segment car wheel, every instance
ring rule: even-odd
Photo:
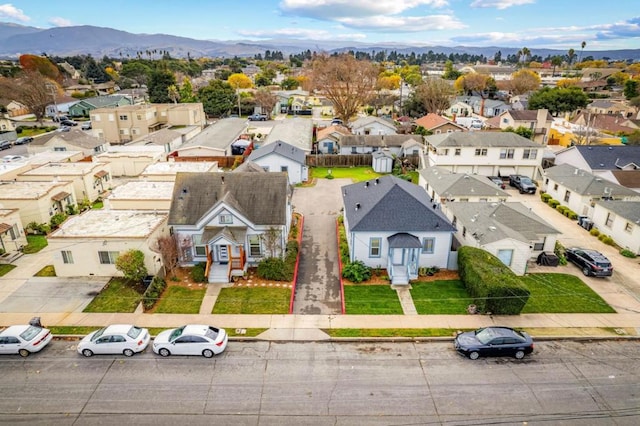
[[[202,353],[202,355],[206,358],[212,358],[214,355],[213,351],[212,351],[209,349],[205,349]]]
[[[134,355],[134,351],[131,349],[125,349],[123,352],[124,355],[128,357],[130,357]]]
[[[159,351],[159,355],[161,355],[163,357],[167,357],[171,355],[171,354],[169,350],[165,348],[161,348]]]
[[[477,360],[479,357],[479,353],[476,351],[474,351],[469,353],[469,358],[472,360]]]
[[[24,349],[20,349],[19,351],[19,355],[22,357],[28,357],[30,353],[28,350]]]
[[[590,275],[590,271],[588,267],[584,267],[582,270],[582,271],[585,276],[589,276]]]
[[[84,357],[89,357],[93,356],[93,352],[92,351],[88,349],[85,349],[82,351],[82,355],[86,356]]]
[[[517,350],[514,355],[516,359],[523,359],[525,355],[524,351],[520,350]]]

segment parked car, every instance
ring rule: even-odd
[[[502,189],[504,189],[507,187],[501,177],[495,176],[488,176],[488,179]]]
[[[62,125],[64,126],[61,126],[57,129],[55,130],[58,132],[69,132],[71,128],[72,127],[68,126]]]
[[[523,331],[518,331],[511,328],[510,327],[492,327],[480,328],[474,331],[460,333],[455,337],[454,346],[457,351],[473,360],[477,359],[481,356],[513,356],[518,359],[522,359],[526,354],[530,354],[533,350],[534,344],[530,335]]]
[[[585,249],[574,247],[565,249],[565,254],[568,261],[570,261],[582,269],[583,275],[588,276],[603,277],[612,276],[613,272],[613,268],[611,263],[607,257],[595,250]]]
[[[39,326],[31,325],[13,325],[5,329],[0,332],[0,354],[18,354],[23,357],[29,356],[29,354],[41,351],[52,339],[52,335],[50,330]]]
[[[89,121],[82,123],[81,128],[83,130],[88,130],[92,129],[92,125],[90,121]]]
[[[34,139],[35,138],[28,136],[24,136],[26,137],[21,137],[15,140],[14,145],[20,145],[27,144],[33,141]]]
[[[205,325],[186,325],[182,327],[164,331],[157,335],[153,343],[153,351],[158,354],[165,357],[172,355],[195,355],[210,358],[223,352],[227,346],[228,338],[226,331],[223,329]]]
[[[77,126],[78,124],[78,123],[72,120],[71,120],[65,119],[67,120],[61,120],[60,123],[61,125],[66,126]]]
[[[61,116],[56,116],[52,117],[52,120],[55,122],[59,122],[63,120],[69,120],[69,118],[65,115],[59,115]]]
[[[331,125],[343,125],[343,121],[339,118],[333,118],[331,122]]]
[[[517,188],[521,194],[526,193],[531,194],[535,194],[537,190],[537,187],[533,181],[529,177],[522,175],[509,175],[509,182],[510,186]]]
[[[5,163],[12,162],[21,161],[25,159],[25,157],[20,155],[7,155],[2,158],[2,162]]]
[[[150,335],[148,329],[142,328],[127,324],[110,325],[87,335],[77,344],[77,352],[87,357],[97,354],[123,354],[129,357],[137,353],[144,351],[150,342]]]
[[[0,143],[0,150],[3,150],[10,149],[12,145],[10,141],[6,140],[1,140]]]
[[[264,121],[268,120],[268,116],[264,114],[253,114],[248,117],[248,119],[251,121]]]

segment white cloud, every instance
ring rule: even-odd
[[[345,18],[336,20],[345,26],[357,29],[376,31],[385,31],[392,30],[395,32],[413,32],[460,29],[466,28],[466,26],[455,18],[447,15],[430,15],[432,16],[416,17],[390,16],[376,16],[365,18]]]
[[[330,32],[322,30],[291,28],[282,28],[284,29],[272,30],[258,30],[254,31],[248,30],[244,30],[238,31],[239,34],[246,37],[251,37],[264,39],[277,38],[305,39],[316,40],[358,40],[365,39],[366,35],[357,33],[345,34]]]
[[[73,25],[71,21],[67,19],[59,17],[51,17],[48,22],[57,27],[64,27]]]
[[[519,6],[527,4],[535,3],[535,0],[475,0],[469,5],[473,8],[495,8],[501,10],[509,8],[515,6]]]
[[[369,0],[283,0],[280,4],[280,9],[287,14],[322,20],[336,20],[340,18],[361,18],[380,15],[395,15],[414,8],[422,6],[437,8],[442,8],[448,6],[449,0],[379,0],[375,1]]]
[[[15,20],[23,22],[26,22],[30,20],[30,18],[24,14],[22,10],[15,7],[11,4],[0,4],[0,18],[4,19]]]

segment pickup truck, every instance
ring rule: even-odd
[[[509,175],[509,182],[510,186],[517,188],[521,194],[525,193],[534,194],[536,193],[537,189],[536,185],[534,183],[529,177],[521,175]]]
[[[268,116],[264,114],[253,114],[248,117],[248,119],[251,121],[266,121],[268,120]]]

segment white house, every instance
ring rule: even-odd
[[[265,171],[269,172],[274,171],[287,173],[290,184],[294,185],[308,180],[308,168],[306,164],[306,153],[300,149],[281,141],[277,141],[263,146],[251,152],[248,159],[262,167]]]
[[[543,251],[553,252],[559,232],[519,202],[506,203],[468,202],[454,202],[447,205],[447,216],[457,229],[456,238],[460,244],[484,249],[497,257],[517,275],[524,275],[527,270],[527,262],[536,257]]]
[[[350,261],[360,260],[368,266],[386,268],[392,284],[408,284],[409,280],[418,278],[418,268],[423,267],[431,267],[448,268],[449,256],[454,228],[449,220],[438,210],[434,209],[426,192],[421,188],[407,181],[389,175],[383,177],[342,187],[344,211],[344,225],[349,248]]]
[[[394,123],[385,119],[373,116],[366,116],[349,123],[349,127],[354,135],[393,135],[397,134],[396,128]]]
[[[341,155],[358,154],[369,154],[377,151],[387,149],[392,155],[401,156],[404,154],[410,154],[417,153],[420,149],[424,147],[422,135],[398,135],[394,134],[392,135],[344,135],[340,138],[339,147],[339,152]],[[412,143],[407,144],[408,140]]]
[[[159,162],[148,165],[140,174],[141,179],[152,181],[175,181],[177,173],[201,173],[208,172],[212,173],[218,171],[218,162],[200,161],[168,161],[166,162]]]
[[[284,142],[301,150],[307,153],[311,152],[313,145],[313,121],[307,118],[297,117],[291,119],[279,120],[266,137],[264,143],[259,144],[262,147],[272,143],[280,142]]]
[[[602,200],[595,203],[592,219],[595,227],[612,238],[618,246],[630,250],[637,255],[640,255],[640,201],[606,201]]]
[[[425,138],[428,151],[428,160],[429,166],[437,166],[445,168],[457,173],[474,174],[486,176],[508,176],[512,174],[525,175],[533,179],[537,178],[542,159],[543,147],[539,144],[511,132],[492,132],[474,131],[432,135]]]
[[[164,161],[165,157],[162,147],[156,146],[124,146],[120,145],[110,147],[108,152],[102,153],[96,156],[96,160],[103,163],[108,163],[111,168],[113,176],[126,176],[131,177],[140,175],[146,167],[157,162]]]
[[[163,211],[168,212],[170,208],[173,192],[174,182],[170,181],[151,181],[135,180],[117,186],[113,189],[108,197],[104,199],[104,206],[106,209],[121,210],[140,210]]]
[[[325,154],[333,154],[338,152],[341,137],[352,133],[346,127],[339,125],[333,125],[317,131],[317,137],[316,144],[318,152]]]
[[[0,208],[0,251],[4,254],[17,252],[28,244],[26,237],[23,224],[20,218],[19,211],[18,209],[14,209]],[[0,259],[0,263],[2,263],[2,259]]]
[[[234,274],[243,274],[248,266],[254,266],[265,257],[281,256],[284,251],[291,223],[292,210],[290,187],[286,173],[223,172],[219,173],[179,173],[176,177],[169,218],[169,225],[179,247],[179,261],[184,266],[204,262],[209,282],[229,282]]]

